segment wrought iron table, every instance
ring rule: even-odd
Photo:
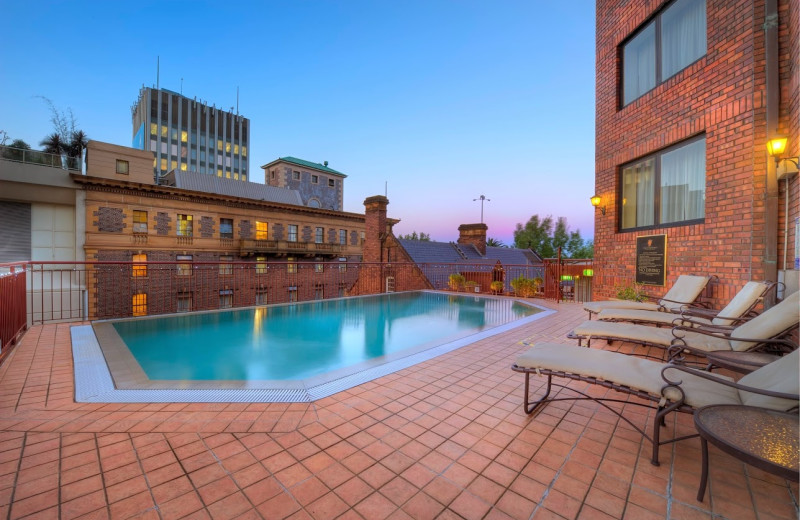
[[[735,351],[713,351],[706,354],[708,362],[715,366],[731,370],[739,373],[746,374],[755,370],[780,358],[778,355],[759,352]]]
[[[701,502],[705,494],[708,474],[708,441],[725,452],[757,468],[779,476],[788,480],[798,482],[798,456],[800,448],[800,425],[797,414],[739,405],[713,405],[696,410],[694,416],[695,425],[701,437],[702,455],[702,473],[697,498]]]

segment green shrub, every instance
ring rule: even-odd
[[[540,285],[536,283],[536,279],[531,279],[520,276],[511,281],[510,284],[517,296],[526,297],[531,297],[535,295]]]
[[[449,275],[449,279],[448,284],[451,289],[458,291],[464,286],[465,282],[465,277],[459,273],[454,273]]]
[[[633,285],[623,285],[617,287],[617,298],[624,300],[630,300],[638,302],[642,302],[646,299],[646,295],[643,290],[643,284],[638,284],[634,282]]]

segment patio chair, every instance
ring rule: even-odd
[[[697,436],[688,434],[662,441],[659,426],[665,424],[664,417],[672,411],[689,413],[700,407],[716,404],[739,404],[786,411],[798,409],[800,394],[800,378],[798,370],[800,351],[795,351],[743,377],[737,382],[726,376],[676,364],[658,362],[610,351],[590,349],[572,345],[546,343],[536,345],[520,355],[511,369],[525,374],[523,410],[529,415],[549,402],[573,400],[592,400],[614,413],[631,426],[653,445],[651,464],[658,465],[659,446]],[[608,402],[652,407],[655,402],[655,412],[652,423],[653,433],[649,437],[645,427],[639,427],[623,415],[624,410],[614,409]],[[569,379],[594,384],[643,399],[645,402],[620,398],[596,397],[568,385]],[[530,388],[530,374],[546,376],[547,380],[544,395],[531,403]],[[576,394],[561,397],[561,391],[550,398],[553,386],[570,390]],[[563,383],[554,382],[554,377],[568,379]]]
[[[580,342],[585,339],[589,347],[592,339],[602,339],[608,341],[622,341],[665,349],[669,359],[679,358],[685,351],[701,356],[710,351],[741,351],[764,350],[783,353],[796,349],[797,345],[786,337],[794,331],[800,322],[800,291],[796,291],[779,303],[752,319],[734,328],[674,326],[670,329],[616,322],[600,321],[585,321],[566,336]]]
[[[749,281],[744,285],[724,308],[718,311],[694,307],[688,307],[682,308],[679,317],[672,313],[635,309],[608,308],[603,310],[597,315],[597,319],[603,321],[628,322],[639,324],[647,324],[659,326],[665,325],[706,326],[710,325],[721,326],[730,326],[746,321],[756,305],[762,301],[768,292],[778,286],[773,282],[763,282]]]
[[[613,300],[588,302],[584,303],[584,310],[589,311],[589,318],[605,309],[635,309],[666,312],[680,312],[682,307],[693,305],[712,278],[712,276],[680,275],[675,283],[665,295],[655,301],[638,302],[629,300]],[[657,299],[648,297],[652,300]]]

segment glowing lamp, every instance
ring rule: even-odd
[[[600,206],[601,202],[601,197],[597,195],[595,195],[590,198],[591,205],[596,208],[600,207],[601,213],[603,215],[605,215],[606,210],[605,206],[601,207]]]
[[[776,158],[780,156],[785,152],[787,145],[788,138],[785,136],[777,136],[770,139],[767,143],[767,147],[769,155]]]

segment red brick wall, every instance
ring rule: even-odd
[[[713,297],[718,302],[727,301],[747,280],[764,278],[766,155],[765,65],[763,32],[764,10],[763,0],[707,0],[707,55],[625,107],[619,108],[618,87],[621,67],[620,44],[665,3],[652,0],[632,0],[623,4],[618,0],[597,0],[596,103],[596,192],[608,208],[605,215],[595,212],[595,299],[614,296],[615,286],[635,280],[635,240],[638,235],[667,234],[668,241],[667,288],[649,287],[650,294],[663,294],[680,274],[695,273],[717,274],[722,282],[714,288]],[[706,215],[703,223],[693,225],[665,226],[650,230],[620,232],[617,208],[620,166],[700,134],[706,136]],[[779,0],[781,31],[781,80],[785,85],[790,75],[788,70],[790,33],[797,35],[797,0]],[[782,111],[781,120],[786,127],[793,109],[797,121],[797,91],[795,87],[793,107]],[[789,28],[787,11],[793,11],[794,29]],[[795,198],[793,214],[797,216],[797,202]]]

